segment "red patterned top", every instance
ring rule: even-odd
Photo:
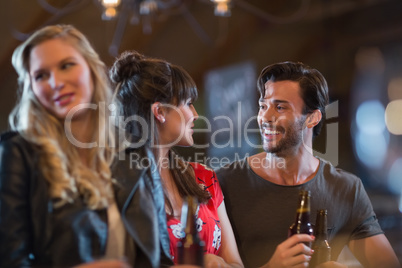
[[[222,203],[223,199],[223,194],[216,176],[215,172],[204,165],[199,163],[194,163],[190,163],[194,170],[197,183],[203,186],[205,190],[209,192],[211,196],[207,204],[200,204],[196,212],[197,222],[197,226],[200,237],[205,243],[205,253],[218,254],[221,244],[221,228],[217,210]],[[170,241],[170,252],[175,264],[175,251],[177,242],[184,236],[180,219],[178,219],[168,215],[167,220],[168,229]]]

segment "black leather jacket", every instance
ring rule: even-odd
[[[16,133],[6,133],[0,137],[0,267],[29,267],[33,266],[48,267],[66,267],[99,259],[105,254],[108,234],[107,219],[107,209],[91,210],[87,208],[80,199],[56,209],[48,193],[48,185],[38,168],[38,162],[39,150]],[[134,267],[158,267],[172,264],[169,252],[169,239],[166,227],[166,219],[164,207],[164,199],[159,175],[156,169],[152,168],[154,164],[153,155],[144,147],[124,152],[120,157],[125,156],[125,160],[116,161],[112,168],[113,176],[118,182],[114,185],[116,202],[120,211],[122,219],[127,231],[134,243]],[[141,157],[145,157],[153,163],[146,168],[142,168],[130,162],[130,153],[134,153]]]

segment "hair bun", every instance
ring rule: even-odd
[[[135,51],[127,51],[123,52],[115,62],[109,72],[110,79],[115,83],[119,83],[127,79],[129,79],[136,74],[140,72],[141,68],[140,64],[143,57],[142,55]]]

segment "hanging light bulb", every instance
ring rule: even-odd
[[[139,10],[139,14],[142,16],[143,32],[145,34],[150,34],[152,33],[152,29],[151,22],[154,15],[158,10],[158,4],[156,0],[143,0],[140,4]]]
[[[158,3],[154,0],[144,0],[144,1],[140,3],[140,7],[139,12],[141,15],[151,15],[155,13],[158,9]]]
[[[105,20],[110,20],[116,17],[117,13],[117,8],[119,5],[121,0],[100,0],[104,8],[104,11],[102,15],[102,19]]]
[[[231,15],[231,11],[230,7],[231,3],[231,0],[210,0],[215,4],[214,15],[217,16],[223,16],[227,17]]]

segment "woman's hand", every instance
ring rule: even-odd
[[[204,264],[203,268],[228,268],[231,266],[227,264],[222,257],[212,254],[205,254],[204,257]],[[171,268],[201,268],[200,266],[190,265],[177,265],[170,267]]]
[[[222,257],[212,254],[205,254],[204,257],[204,267],[207,268],[227,268],[231,266],[227,264]]]
[[[309,262],[311,258],[313,251],[302,242],[311,242],[315,239],[312,236],[304,234],[298,234],[290,237],[282,243],[278,245],[273,255],[267,264],[262,267],[267,268],[274,268],[297,267],[308,267]]]

